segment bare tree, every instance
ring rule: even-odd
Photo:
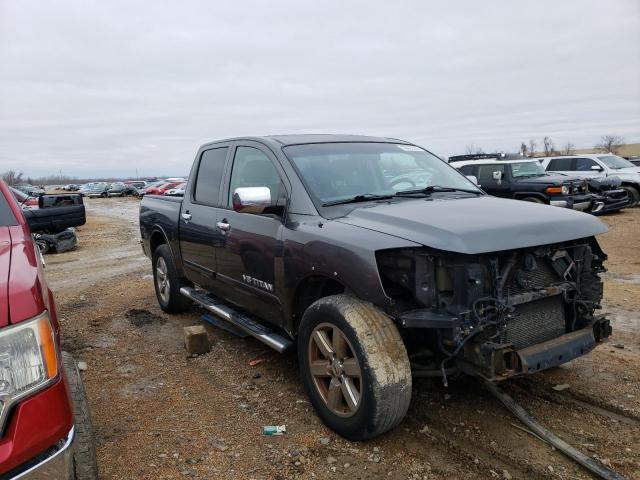
[[[564,148],[562,153],[566,155],[574,155],[575,153],[575,146],[573,143],[569,142],[568,141]]]
[[[553,155],[556,154],[553,141],[550,136],[545,136],[543,140],[543,143],[545,156]]]
[[[12,170],[9,170],[1,175],[7,184],[13,186],[18,184],[22,182],[23,173],[21,172],[19,173]]]
[[[528,149],[527,145],[525,142],[521,142],[520,150],[520,154],[524,157],[527,157]]]
[[[472,143],[467,145],[465,149],[465,153],[468,155],[475,154],[483,154],[484,152],[482,148],[475,145],[475,144]]]
[[[537,145],[535,140],[530,138],[528,148],[530,158],[531,157],[535,157],[535,150]]]
[[[599,143],[594,147],[602,152],[606,153],[610,153],[617,154],[622,146],[624,145],[624,138],[619,136],[613,135],[605,135],[601,137],[601,138]]]

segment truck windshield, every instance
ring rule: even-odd
[[[544,168],[539,162],[536,161],[532,162],[528,162],[512,163],[512,173],[513,177],[523,177],[534,176],[547,175]]]
[[[636,167],[632,163],[621,157],[614,155],[606,155],[597,157],[608,167],[612,169],[619,169],[631,167]]]
[[[451,166],[432,154],[416,146],[390,143],[357,143],[330,143],[295,145],[282,148],[284,153],[294,165],[311,194],[319,201],[324,204],[360,196],[367,196],[371,199],[400,192],[436,186],[442,191],[446,189],[458,189],[481,193],[475,185]]]

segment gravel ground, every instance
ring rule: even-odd
[[[183,348],[182,327],[200,323],[200,310],[170,317],[161,312],[155,300],[149,261],[142,255],[137,227],[138,201],[131,199],[87,199],[88,224],[79,229],[79,247],[75,252],[47,256],[47,277],[57,296],[63,332],[63,347],[89,366],[83,374],[92,409],[102,479],[187,479],[384,478],[397,479],[484,478],[591,478],[589,473],[520,428],[520,424],[473,379],[459,379],[445,389],[439,381],[416,381],[412,405],[404,422],[396,430],[372,441],[360,443],[345,442],[322,425],[312,410],[298,379],[295,355],[279,355],[251,338],[240,339],[218,329],[208,329],[213,342],[211,353],[188,359]],[[511,382],[503,387],[541,422],[577,448],[606,462],[628,478],[640,478],[640,340],[638,314],[640,299],[640,207],[602,218],[611,228],[600,240],[609,257],[605,288],[605,309],[614,323],[614,337],[587,356],[562,367]],[[287,424],[287,435],[277,437],[262,436],[262,426]],[[567,383],[569,387],[559,393],[551,387]],[[253,358],[264,360],[254,367],[248,364]]]

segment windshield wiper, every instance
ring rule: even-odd
[[[360,194],[355,196],[344,199],[326,202],[321,205],[324,207],[345,204],[362,202],[376,200],[392,199],[395,195],[388,195],[366,194]]]
[[[482,194],[482,192],[478,190],[474,190],[458,188],[454,187],[446,187],[435,185],[431,185],[421,189],[398,191],[393,195],[397,197],[400,196],[420,194],[430,194],[436,192],[462,192],[474,194]]]

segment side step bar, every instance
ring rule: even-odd
[[[238,312],[212,295],[200,292],[190,287],[181,287],[180,293],[200,305],[208,311],[229,322],[243,331],[281,353],[285,352],[293,345],[292,341],[275,332],[245,315]]]

